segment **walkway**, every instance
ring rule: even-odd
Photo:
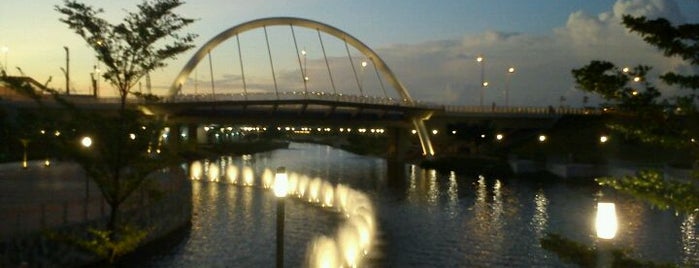
[[[89,204],[86,199],[86,182],[84,174],[80,167],[74,163],[54,162],[46,168],[43,161],[29,162],[28,169],[21,169],[21,163],[6,163],[0,164],[0,240],[12,235],[31,232],[46,228],[81,222],[87,219],[93,219],[105,215],[109,208],[101,202],[102,197],[98,189],[93,182],[89,182]]]

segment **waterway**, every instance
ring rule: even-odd
[[[591,245],[596,243],[594,228],[595,207],[600,195],[599,188],[561,182],[535,182],[511,178],[466,177],[454,174],[441,174],[409,165],[405,167],[405,176],[388,177],[389,169],[385,160],[357,155],[322,145],[292,143],[289,148],[240,158],[224,158],[224,162],[252,167],[258,175],[266,168],[286,167],[290,171],[350,186],[366,193],[374,203],[378,227],[374,245],[361,266],[375,267],[566,267],[554,254],[540,248],[539,239],[549,232],[561,234],[571,239]],[[146,267],[272,267],[275,262],[276,199],[271,192],[257,187],[245,187],[215,182],[193,181],[194,212],[191,229],[179,243],[147,258],[139,260],[136,265]],[[620,229],[611,243],[630,250],[635,257],[649,260],[679,263],[691,266],[699,266],[699,225],[694,217],[653,209],[643,203],[623,196],[606,194],[604,198],[616,203]],[[287,200],[285,219],[285,264],[289,267],[303,266],[308,245],[315,236],[334,234],[341,220],[339,214],[299,201]]]

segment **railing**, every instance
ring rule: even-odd
[[[556,115],[597,115],[602,113],[601,109],[590,108],[556,107],[551,106],[545,107],[528,107],[480,106],[443,105],[416,100],[411,103],[404,99],[399,99],[388,97],[351,95],[312,91],[307,93],[296,91],[285,91],[278,94],[271,92],[245,94],[241,93],[195,94],[183,94],[177,95],[173,98],[162,98],[162,103],[204,102],[249,101],[302,100],[317,100],[352,103],[391,106],[410,107],[417,107],[451,113],[509,114]],[[86,95],[69,95],[63,97],[72,102],[78,104],[116,104],[120,102],[120,97],[102,97],[96,98]],[[133,104],[143,103],[143,99],[129,98],[127,102]],[[34,102],[29,99],[21,100],[9,99],[14,102]],[[43,99],[48,99],[51,95],[42,95]]]
[[[342,102],[362,103],[367,104],[393,105],[410,106],[415,106],[414,104],[410,104],[407,100],[403,100],[392,98],[372,96],[366,96],[339,94],[323,92],[311,92],[305,93],[303,92],[293,91],[291,92],[280,92],[279,94],[266,92],[262,93],[235,94],[231,93],[213,94],[186,94],[178,95],[170,100],[166,99],[165,102],[204,102],[231,101],[274,100],[318,100]]]
[[[536,114],[541,115],[545,114],[556,115],[592,115],[601,114],[601,110],[590,108],[557,107],[548,106],[550,107],[502,107],[472,106],[444,106],[444,111],[450,113],[476,113],[499,114]]]

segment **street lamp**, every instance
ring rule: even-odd
[[[515,68],[513,67],[509,67],[507,70],[506,75],[506,79],[505,98],[505,106],[508,107],[509,107],[509,91],[511,75],[515,73]]]
[[[483,56],[479,56],[475,59],[479,64],[481,67],[481,72],[480,76],[481,80],[480,102],[480,106],[483,107],[484,103],[484,92],[485,86],[486,88],[488,84],[485,80],[485,59]]]
[[[85,191],[84,212],[84,220],[87,221],[88,217],[88,213],[89,193],[89,178],[86,174],[85,179]],[[81,138],[80,142],[83,147],[87,149],[89,149],[93,143],[92,138],[88,136],[85,136]]]
[[[303,72],[304,78],[303,76],[304,82],[305,83],[306,83],[310,80],[309,79],[307,72],[307,52],[304,47],[304,49],[301,50],[301,53],[303,57]]]
[[[19,140],[22,143],[23,147],[23,156],[22,167],[23,169],[27,169],[28,167],[27,152],[27,148],[30,141],[29,139],[24,138]]]
[[[99,82],[100,70],[97,66],[98,65],[93,65],[93,71],[91,74],[93,90],[93,95],[96,99],[98,95],[99,86]]]
[[[5,75],[8,75],[9,70],[8,69],[7,58],[7,54],[9,50],[10,49],[6,46],[3,46],[0,50],[2,52],[4,56],[4,60],[3,69],[5,73]]]
[[[285,167],[277,167],[273,189],[274,193],[277,198],[277,213],[276,236],[277,240],[276,247],[276,267],[283,267],[284,247],[283,236],[284,238],[284,210],[285,198],[287,194],[288,190],[288,178]]]

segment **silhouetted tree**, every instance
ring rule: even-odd
[[[699,189],[694,182],[699,179],[699,134],[696,91],[699,86],[699,77],[695,74],[681,74],[670,72],[661,75],[660,79],[667,84],[676,86],[689,90],[679,96],[665,96],[646,78],[651,67],[642,65],[631,68],[620,68],[609,62],[603,61],[593,61],[581,68],[572,70],[572,74],[579,89],[598,94],[607,102],[605,107],[611,107],[609,127],[628,138],[645,143],[691,150],[693,154],[692,162],[693,172],[689,182],[669,180],[663,177],[663,173],[652,170],[640,170],[635,175],[618,178],[597,178],[598,183],[636,197],[662,209],[673,209],[681,213],[692,214],[699,212]],[[644,17],[633,17],[626,14],[623,18],[623,24],[632,32],[636,32],[648,43],[656,47],[669,57],[680,57],[694,66],[699,66],[699,24],[686,24],[675,26],[664,18],[649,20]],[[550,234],[541,240],[542,247],[557,253],[562,259],[584,266],[591,265],[590,259],[598,254],[597,250],[588,248],[583,245],[557,235]],[[612,267],[663,267],[671,265],[636,261],[615,252]]]
[[[113,242],[120,239],[133,244],[133,237],[118,234],[122,230],[121,207],[130,195],[145,182],[147,175],[172,163],[176,156],[161,140],[163,126],[161,122],[127,106],[127,99],[132,89],[144,75],[154,70],[166,66],[165,61],[174,58],[179,54],[193,47],[192,42],[196,36],[192,34],[178,35],[179,31],[194,21],[175,14],[173,10],[184,3],[179,0],[150,0],[139,3],[137,12],[129,12],[120,24],[112,24],[98,16],[104,11],[76,1],[65,0],[62,6],[54,8],[64,16],[60,20],[86,41],[87,45],[93,49],[98,60],[104,63],[105,69],[102,76],[119,91],[120,105],[117,113],[109,115],[83,111],[64,101],[53,90],[54,96],[66,106],[71,113],[71,118],[62,123],[78,131],[61,136],[61,147],[66,154],[82,166],[88,176],[96,182],[110,208],[110,216],[106,228],[107,237]],[[89,149],[77,146],[76,142],[82,135],[89,136],[95,141]],[[104,251],[109,259],[113,259],[118,253],[115,245],[114,249]]]

